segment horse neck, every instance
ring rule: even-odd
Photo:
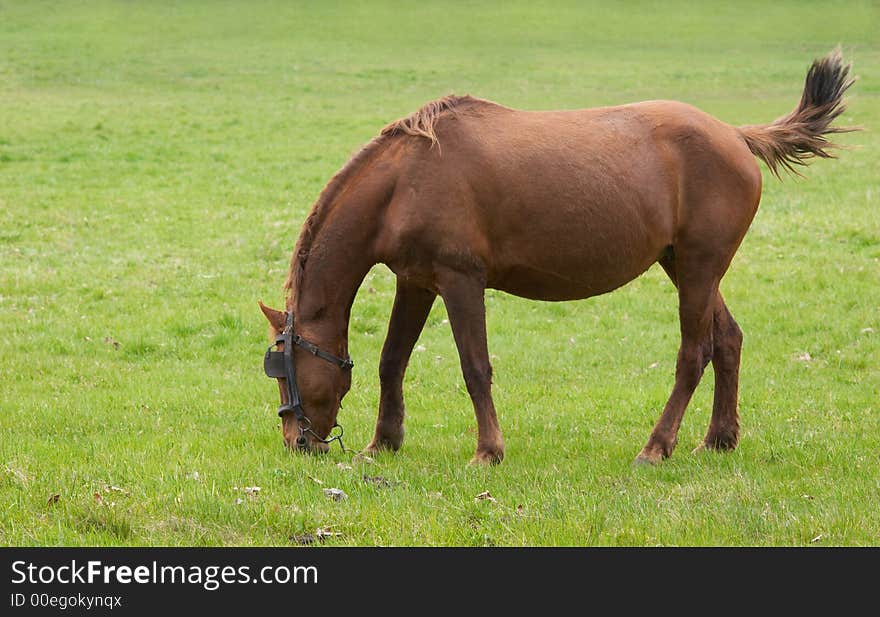
[[[369,247],[365,246],[363,252],[346,250],[360,243],[353,242],[338,252],[328,251],[326,255],[311,255],[304,274],[301,287],[297,290],[293,309],[298,333],[318,344],[324,343],[343,356],[347,350],[347,334],[351,308],[358,289],[369,270],[376,262],[366,256],[373,254]]]
[[[358,289],[372,266],[378,263],[375,243],[380,230],[378,226],[397,178],[387,169],[379,173],[373,165],[365,165],[336,192],[338,196],[327,206],[327,212],[315,230],[301,278],[294,291],[291,306],[296,317],[297,332],[307,338],[312,337],[315,343],[325,345],[336,354],[347,354],[347,336],[350,310]]]

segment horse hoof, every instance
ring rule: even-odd
[[[652,466],[660,464],[663,458],[659,452],[647,452],[643,450],[635,459],[633,463],[636,466]]]
[[[353,462],[363,462],[372,463],[377,456],[384,452],[396,453],[397,449],[383,446],[375,443],[370,443],[353,457]]]
[[[396,452],[401,448],[404,440],[404,432],[402,426],[398,431],[392,432],[383,431],[381,433],[377,431],[370,443],[366,446],[365,451],[370,450],[374,454],[380,451],[391,451]]]
[[[377,455],[382,449],[373,443],[371,443],[366,446],[360,451],[359,450],[358,456],[368,456],[373,457]]]
[[[374,439],[361,451],[373,457],[380,452],[396,452],[402,447],[402,438],[398,440]]]
[[[736,449],[738,442],[738,434],[735,432],[726,432],[717,434],[707,435],[702,444],[702,447],[710,450],[728,452]]]
[[[492,466],[501,463],[504,457],[503,452],[477,452],[469,462],[469,466]]]

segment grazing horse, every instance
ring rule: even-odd
[[[284,312],[260,305],[277,339],[265,356],[266,374],[279,380],[283,436],[287,445],[303,451],[327,450],[342,398],[351,386],[347,341],[350,312],[357,290],[371,267],[381,262],[397,275],[396,294],[379,367],[381,391],[375,435],[364,451],[399,450],[404,438],[403,378],[407,363],[437,294],[443,298],[477,421],[478,437],[473,462],[498,463],[504,456],[504,444],[491,394],[492,371],[487,350],[484,297],[486,287],[543,301],[577,300],[605,293],[630,282],[658,261],[678,290],[681,340],[671,395],[637,462],[657,463],[672,454],[685,409],[710,360],[716,376],[711,422],[701,447],[731,451],[738,443],[738,379],[742,333],[719,292],[719,285],[758,208],[763,180],[756,156],[777,176],[812,157],[830,158],[827,135],[847,131],[830,125],[844,110],[843,94],[853,82],[838,49],[811,64],[799,104],[791,113],[769,124],[733,127],[683,102],[657,101],[570,111],[521,111],[469,96],[447,96],[427,104],[409,116],[388,125],[338,172],[323,190],[305,222],[291,257]]]

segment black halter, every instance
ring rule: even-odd
[[[287,311],[286,316],[286,324],[282,333],[278,335],[274,344],[269,346],[264,357],[264,371],[269,378],[285,378],[287,387],[288,402],[279,406],[278,415],[283,417],[285,413],[293,413],[298,422],[300,435],[297,439],[297,445],[306,445],[305,433],[310,433],[317,441],[328,444],[337,440],[345,451],[341,439],[343,432],[342,427],[337,423],[331,428],[339,428],[339,433],[326,439],[313,432],[311,422],[305,414],[296,380],[296,374],[293,359],[293,346],[301,347],[313,355],[338,366],[344,370],[351,370],[353,363],[350,358],[341,358],[321,350],[314,344],[293,333],[294,320],[292,311]],[[283,343],[283,351],[272,350]]]

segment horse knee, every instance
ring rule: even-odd
[[[403,368],[402,363],[399,358],[387,356],[383,356],[380,360],[379,367],[379,375],[380,383],[385,386],[393,385],[398,382],[402,381]]]
[[[696,388],[701,379],[705,369],[713,358],[712,349],[713,345],[712,338],[710,337],[700,344],[681,348],[679,354],[676,367],[676,380],[684,385],[688,388]]]
[[[492,366],[487,362],[484,364],[478,364],[473,366],[463,367],[463,376],[469,393],[472,398],[482,397],[491,387],[492,377]]]

